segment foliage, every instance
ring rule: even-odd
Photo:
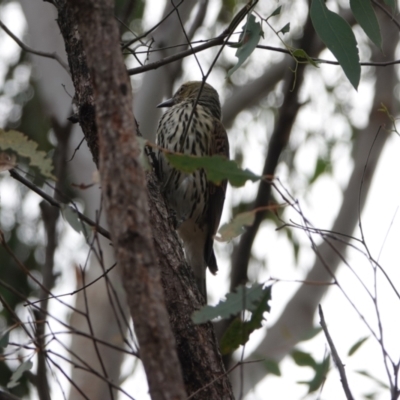
[[[216,306],[209,306],[207,305],[194,313],[192,318],[195,323],[198,324],[204,323],[212,320],[216,318],[228,318],[241,312],[247,310],[253,312],[255,312],[264,298],[266,293],[270,294],[271,288],[268,286],[264,288],[262,284],[255,284],[249,287],[243,286],[237,287],[234,292],[228,293],[225,301],[221,300]]]
[[[229,241],[238,236],[244,232],[246,226],[250,226],[253,224],[255,217],[255,211],[250,211],[237,214],[230,222],[225,224],[221,226],[218,232],[219,235],[215,239],[221,242]]]
[[[237,187],[243,186],[248,180],[255,182],[261,179],[261,177],[246,169],[239,168],[236,162],[221,156],[205,156],[203,157],[187,155],[175,153],[165,152],[165,154],[169,162],[176,168],[187,173],[191,173],[201,168],[205,170],[207,174],[207,178],[214,183],[219,184],[224,180],[227,179],[232,186]]]
[[[241,345],[245,345],[248,341],[251,333],[262,327],[262,321],[264,320],[263,313],[271,311],[267,301],[271,300],[271,286],[267,286],[264,290],[264,294],[258,304],[256,308],[252,310],[250,319],[243,321],[241,317],[236,317],[229,326],[222,337],[220,343],[220,347],[222,355],[231,353]]]
[[[360,81],[361,69],[359,62],[359,57],[356,39],[351,28],[343,18],[329,10],[326,6],[324,0],[313,0],[311,4],[310,14],[315,30],[321,39],[338,60],[347,77],[356,90]]]
[[[36,143],[20,132],[12,130],[6,132],[6,131],[0,129],[0,149],[5,151],[10,150],[14,152],[21,157],[26,157],[30,159],[30,166],[38,168],[39,172],[46,178],[55,179],[54,175],[51,172],[53,168],[51,160],[47,157],[45,152],[37,150],[38,145]]]
[[[264,36],[260,23],[256,22],[256,20],[253,14],[248,14],[247,20],[246,24],[242,28],[242,32],[239,38],[239,41],[237,45],[229,45],[232,47],[237,47],[236,56],[238,60],[237,64],[228,71],[227,77],[229,77],[237,70],[241,67],[243,63],[247,60],[254,50],[259,42],[260,38]]]
[[[11,377],[10,381],[7,385],[7,388],[13,388],[19,385],[19,381],[25,371],[29,371],[33,366],[33,363],[29,360],[25,361],[19,365],[19,366],[14,372]]]

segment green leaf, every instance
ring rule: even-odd
[[[371,1],[361,0],[350,0],[350,6],[355,18],[361,27],[374,44],[381,49],[382,40],[378,21],[373,8]]]
[[[392,8],[392,11],[396,11],[397,5],[396,0],[384,0],[385,4]]]
[[[263,364],[267,371],[272,374],[277,376],[281,376],[281,373],[279,365],[275,360],[269,359],[267,359],[263,361]]]
[[[7,347],[9,342],[9,335],[10,331],[5,332],[0,338],[0,349],[3,348]]]
[[[273,11],[273,12],[267,19],[271,18],[271,17],[279,15],[281,12],[282,6],[280,6]]]
[[[388,385],[384,382],[378,379],[372,375],[368,372],[363,370],[357,370],[359,371],[354,371],[361,375],[366,377],[372,380],[380,386],[385,389],[388,390],[390,389]]]
[[[345,74],[355,89],[357,90],[360,79],[361,69],[359,62],[359,57],[356,39],[350,26],[343,18],[329,10],[326,6],[324,0],[312,0],[310,14],[314,28],[321,39],[336,58],[341,66]]]
[[[62,204],[61,207],[61,212],[64,219],[76,232],[81,233],[85,233],[84,229],[83,228],[83,223],[79,218],[77,214],[71,206],[69,205]]]
[[[256,22],[254,15],[248,14],[247,18],[247,22],[242,28],[243,32],[239,39],[239,46],[235,54],[235,56],[239,59],[236,65],[228,71],[227,77],[229,77],[244,63],[254,50],[258,44],[261,36],[263,36],[263,32],[260,23]]]
[[[277,33],[281,33],[284,34],[290,32],[290,23],[287,23],[282,29],[277,32]]]
[[[236,215],[229,223],[222,225],[218,232],[219,236],[215,237],[216,240],[223,242],[229,241],[245,232],[245,226],[250,226],[254,223],[255,215],[257,211],[253,209],[253,211],[244,212]]]
[[[320,327],[315,327],[305,333],[305,335],[299,340],[302,341],[307,341],[313,338],[319,334],[322,330],[322,328]]]
[[[201,324],[219,317],[222,318],[228,318],[233,315],[236,315],[244,310],[253,311],[257,309],[260,301],[265,294],[265,291],[270,291],[269,287],[263,288],[263,284],[255,284],[251,287],[241,286],[237,287],[234,292],[228,293],[225,301],[221,301],[215,306],[210,306],[206,305],[194,313],[192,317],[193,322],[197,324]]]
[[[307,366],[311,367],[315,369],[318,364],[317,363],[312,356],[308,353],[296,349],[292,351],[291,356],[296,364],[299,366]]]
[[[330,364],[330,356],[328,355],[323,361],[322,363],[318,363],[313,367],[315,372],[314,378],[312,380],[308,381],[301,381],[297,383],[308,385],[307,386],[309,387],[308,392],[309,393],[314,392],[319,389],[324,382],[325,382],[327,374],[329,370]]]
[[[330,160],[329,160],[319,157],[317,160],[313,176],[309,179],[309,183],[310,185],[315,182],[318,178],[326,172],[331,172],[331,165]]]
[[[225,355],[229,354],[235,350],[241,345],[244,345],[249,339],[250,334],[252,331],[251,327],[249,326],[249,322],[242,321],[240,317],[236,317],[229,326],[221,339],[220,346],[221,355]],[[254,328],[261,327],[261,325]]]
[[[221,339],[220,346],[221,353],[224,355],[232,352],[237,349],[240,345],[244,345],[249,339],[250,334],[255,330],[262,327],[263,316],[264,312],[270,312],[270,307],[267,302],[271,299],[271,285],[264,290],[264,295],[258,303],[258,305],[256,309],[252,311],[252,315],[249,321],[242,321],[240,317],[235,318],[228,328]]]
[[[298,62],[304,62],[304,60],[310,64],[317,68],[319,68],[319,67],[316,61],[315,61],[302,49],[296,49],[292,51],[292,55],[295,57]]]
[[[222,156],[206,156],[202,157],[166,152],[165,155],[171,165],[180,170],[187,173],[191,173],[202,168],[207,172],[207,179],[219,185],[223,180],[228,179],[232,186],[237,187],[243,186],[248,179],[254,182],[260,180],[262,177],[255,174],[247,169],[244,170],[238,167],[237,163]]]
[[[45,151],[37,151],[38,144],[30,139],[22,133],[14,130],[6,131],[0,129],[0,150],[11,150],[21,157],[26,157],[30,159],[29,166],[38,168],[39,171],[45,178],[56,179],[51,172],[53,168],[51,159],[47,158]]]
[[[19,385],[18,379],[19,380],[22,376],[22,374],[26,371],[30,370],[34,364],[29,360],[20,364],[18,368],[16,369],[12,375],[8,384],[7,383],[7,388],[14,388],[14,387]]]
[[[352,346],[348,352],[348,356],[352,356],[366,341],[370,337],[364,337],[358,341]]]
[[[373,393],[364,394],[363,397],[368,400],[373,400],[377,398],[378,394],[377,392],[371,392]]]

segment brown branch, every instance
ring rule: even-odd
[[[99,168],[107,218],[118,266],[122,275],[128,303],[140,347],[140,354],[147,376],[150,392],[153,399],[185,399],[186,396],[174,338],[171,329],[162,289],[160,272],[155,255],[149,218],[145,176],[138,160],[140,153],[132,110],[132,90],[119,46],[119,30],[113,15],[113,0],[73,0],[71,4],[82,42],[93,85],[93,100],[99,144]]]
[[[224,44],[224,41],[228,34],[222,34],[219,36],[210,40],[205,43],[195,47],[192,47],[186,50],[146,65],[129,69],[128,70],[129,75],[136,75],[148,71],[157,69],[165,65],[169,64],[210,48]],[[360,62],[359,66],[374,66],[383,67],[398,64],[400,64],[400,60],[393,60],[385,62]],[[290,55],[292,55],[290,51],[286,49],[264,45],[257,45],[256,48],[260,49],[269,50]],[[339,66],[341,64],[337,61],[327,60],[314,57],[309,58],[317,63],[324,64],[335,65]],[[234,42],[226,42],[225,45],[238,45]],[[163,49],[158,49],[153,51],[160,51]],[[299,61],[307,61],[307,60],[299,59]]]
[[[194,399],[213,398],[233,399],[232,390],[219,353],[218,345],[211,324],[195,325],[190,318],[193,312],[201,306],[201,298],[198,292],[192,272],[184,260],[182,249],[176,234],[171,228],[167,211],[159,190],[157,181],[153,174],[148,175],[148,200],[155,250],[160,264],[165,297],[168,309],[170,322],[175,336],[179,359],[184,375],[186,390],[189,395],[204,387],[199,395],[195,395]],[[99,149],[97,135],[98,126],[95,122],[95,115],[106,127],[109,122],[102,120],[107,116],[115,122],[122,121],[131,111],[131,105],[127,99],[131,88],[126,86],[126,97],[118,90],[117,97],[126,101],[125,106],[121,105],[115,110],[112,104],[108,104],[105,113],[103,103],[97,103],[95,108],[93,88],[99,91],[102,87],[102,81],[93,78],[93,87],[89,72],[93,72],[97,66],[102,66],[103,70],[113,72],[117,80],[126,77],[126,73],[104,64],[104,60],[110,61],[118,59],[122,55],[103,56],[102,60],[88,68],[75,22],[77,20],[65,2],[58,1],[58,21],[65,41],[75,87],[81,125],[94,159],[97,163]],[[120,168],[112,177],[115,181],[118,176],[125,178],[123,183],[128,191],[127,198],[140,190],[134,190],[128,179],[135,178],[132,168],[138,165],[132,162],[133,156],[129,155],[129,165],[125,165],[122,157],[115,160],[115,168]],[[139,254],[143,253],[144,245],[137,249],[133,247],[139,233],[122,244],[129,245],[129,251],[135,251]],[[95,39],[93,26],[89,32],[91,44],[101,43],[101,47],[104,51],[106,40]],[[108,79],[106,98],[115,98],[108,86],[112,84],[112,79]],[[123,199],[124,209],[131,209],[134,202]],[[125,148],[129,148],[134,141],[134,138],[126,136]],[[180,367],[171,367],[171,360],[168,361],[169,372],[176,374]],[[146,322],[157,323],[156,319],[145,312]],[[93,15],[82,16],[86,25]],[[155,325],[152,334],[160,334],[159,329]],[[105,35],[111,29],[102,27],[102,31]],[[133,282],[128,291],[135,293]],[[159,353],[162,348],[160,343],[156,347]],[[139,307],[136,313],[143,313],[143,309]],[[108,153],[117,153],[116,147],[112,147],[113,151]],[[121,243],[114,243],[115,248],[119,247]],[[129,129],[135,126],[132,120]],[[143,349],[141,345],[141,358],[143,358]],[[139,329],[139,324],[135,324],[135,328]],[[144,216],[147,211],[142,209]],[[112,49],[119,49],[115,45]],[[91,47],[87,52],[92,52]],[[103,189],[108,187],[103,184]],[[152,273],[158,273],[152,269]]]
[[[377,1],[376,0],[372,0],[373,5],[374,4],[383,11],[396,26],[399,30],[400,28],[400,24],[395,18],[394,20],[394,16],[390,14],[390,12],[381,4]]]
[[[50,292],[54,285],[55,278],[54,271],[54,257],[58,242],[56,227],[60,212],[58,208],[52,206],[45,201],[41,201],[40,206],[43,222],[46,234],[46,238],[45,261],[42,267],[43,285]],[[36,385],[40,400],[50,400],[50,390],[47,377],[45,330],[46,325],[48,301],[46,295],[48,293],[41,290],[39,294],[39,298],[44,298],[41,304],[41,308],[34,311],[36,322],[36,329],[35,334],[38,353],[38,361],[36,379]],[[65,126],[60,126],[57,121],[53,119],[53,127],[57,140],[57,145],[53,157],[53,163],[55,166],[55,176],[57,177],[55,197],[60,197],[58,193],[64,192],[66,183],[66,174],[68,141],[71,133],[72,124],[67,122]]]
[[[332,357],[338,369],[343,388],[346,396],[347,400],[354,400],[354,398],[349,387],[345,370],[344,366],[337,351],[332,339],[330,335],[325,321],[324,316],[321,305],[318,306],[320,320],[320,324],[323,330],[329,345],[331,352]]]
[[[288,142],[293,124],[301,105],[298,101],[298,95],[302,82],[304,74],[304,65],[300,64],[297,69],[297,73],[293,74],[290,70],[285,86],[285,96],[283,104],[281,108],[279,117],[269,143],[267,156],[265,162],[262,174],[264,176],[274,176],[280,157]],[[247,268],[254,239],[267,211],[256,213],[254,224],[246,230],[234,251],[232,257],[232,264],[231,291],[240,284],[247,281]],[[270,199],[271,187],[268,182],[262,181],[260,184],[256,199],[251,209],[263,207],[268,205]],[[304,30],[304,34],[301,46],[308,53],[312,45],[312,40],[314,31],[309,17]]]
[[[215,46],[224,44],[225,39],[231,35],[234,31],[242,19],[246,16],[249,11],[257,1],[250,1],[238,12],[232,20],[229,26],[217,37],[201,45],[195,47],[170,56],[152,63],[139,67],[128,69],[128,74],[133,75],[152,70],[157,69],[162,66],[177,61],[190,55],[192,55],[204,50]]]
[[[23,50],[29,53],[34,54],[39,56],[56,60],[67,72],[69,75],[70,73],[68,67],[63,61],[60,56],[56,53],[55,52],[51,53],[35,50],[26,45],[15,35],[8,28],[1,20],[0,23],[0,27],[18,44],[21,48]]]
[[[43,198],[45,200],[51,205],[57,208],[61,209],[63,204],[59,202],[39,188],[34,184],[27,179],[20,175],[15,169],[10,169],[9,173],[11,177],[20,182]],[[70,206],[70,209],[78,216],[80,220],[84,222],[96,230],[100,234],[105,238],[110,239],[110,233],[95,222],[80,212],[74,207]]]

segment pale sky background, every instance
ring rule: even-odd
[[[348,142],[350,134],[340,116],[332,117],[329,101],[321,90],[322,79],[336,85],[338,95],[350,100],[352,107],[350,115],[360,128],[366,125],[372,98],[371,82],[363,77],[358,92],[351,87],[337,67],[322,65],[319,71],[307,75],[304,96],[319,97],[318,108],[304,107],[298,117],[291,141],[300,144],[304,141],[303,127],[321,129],[321,137],[316,137],[300,149],[295,160],[296,176],[289,176],[286,167],[281,165],[277,174],[289,192],[295,192],[305,215],[317,228],[330,229],[342,198],[341,189],[346,185],[352,166]],[[381,264],[396,285],[400,282],[399,253],[400,225],[398,209],[400,202],[400,189],[397,177],[400,169],[400,138],[392,133],[381,157],[362,218],[365,236],[370,252]],[[375,377],[386,382],[386,378],[380,348],[372,336],[353,357],[348,358],[347,353],[351,346],[362,337],[371,336],[364,324],[336,286],[321,302],[329,329],[346,369],[350,386],[356,398],[377,389],[377,385],[370,380],[357,374],[355,370],[366,370]],[[264,283],[271,277],[286,281],[274,285],[271,315],[266,315],[266,328],[274,323],[290,297],[299,286],[295,279],[302,279],[306,270],[312,265],[314,257],[305,234],[299,231],[296,235],[302,245],[299,262],[296,267],[292,250],[284,233],[274,231],[270,222],[265,222],[256,239],[254,253],[268,267],[264,269],[251,268],[249,275]],[[308,388],[295,382],[312,379],[312,369],[298,367],[287,357],[281,364],[282,377],[269,376],[245,399],[302,399]],[[230,133],[231,148],[245,146],[243,167],[259,173],[264,159],[265,137],[265,122],[261,116],[257,122],[251,121],[252,115],[245,111],[238,118]],[[87,251],[82,238],[64,223],[60,222],[63,238],[56,256],[56,263],[63,274],[63,279],[59,280],[55,293],[66,293],[73,290],[75,283],[72,276],[63,269],[71,264],[71,256],[75,262],[84,263]],[[386,346],[395,361],[400,357],[398,311],[399,301],[379,274],[378,285],[379,309],[383,322]],[[375,330],[377,326],[373,306],[361,285],[347,267],[341,267],[337,276],[338,280],[357,307]],[[327,138],[340,138],[344,142],[334,153],[333,174],[320,177],[309,191],[305,185],[307,178],[311,175],[323,140]],[[227,244],[217,244],[217,251],[220,270],[217,277],[207,276],[211,303],[216,303],[228,290],[228,272],[226,256]],[[9,211],[19,206],[17,191],[18,184],[3,174],[0,183],[0,222],[5,225]],[[12,3],[0,8],[0,18],[18,37],[23,37],[25,26],[19,5]],[[0,30],[0,86],[4,85],[5,66],[16,61],[19,47]],[[336,369],[332,363],[332,368],[321,394],[312,394],[309,399],[337,400],[345,398]],[[366,257],[350,251],[347,258],[362,282],[373,291],[372,268]],[[249,183],[243,188],[228,191],[226,211],[222,223],[229,220],[229,205],[243,199],[253,199],[257,188],[257,184]],[[138,366],[135,375],[123,384],[127,392],[135,386],[134,398],[140,400],[148,399],[143,370]],[[302,343],[297,347],[313,354],[317,361],[321,361],[328,350],[325,338],[322,332],[312,341]],[[267,67],[270,60],[281,56],[272,53],[257,51],[257,66],[248,65],[246,71],[250,71],[252,77]],[[145,14],[145,26],[149,27],[159,20],[162,8],[159,1],[151,0]],[[33,222],[39,215],[39,197],[31,192],[24,204],[24,212]],[[283,11],[295,30],[295,20],[305,14],[300,2]],[[185,80],[201,78],[192,58],[185,61]],[[4,124],[5,115],[13,109],[6,95],[0,99],[0,127]],[[223,78],[217,70],[208,80],[222,93]],[[265,333],[264,329],[252,334],[246,353],[250,352]],[[21,67],[19,85],[26,85],[31,72],[28,66]],[[43,236],[43,229],[33,224],[26,227],[26,235]],[[198,54],[203,66],[208,67],[212,52]],[[219,8],[219,2],[211,2],[207,18],[209,21]],[[51,313],[65,315],[65,309],[58,309],[57,303],[51,303]],[[301,222],[296,214],[287,210],[285,217]],[[124,370],[126,374],[132,367],[132,360],[127,360]],[[251,132],[244,143],[241,135],[244,129]],[[388,392],[383,390],[377,400],[389,398]],[[238,75],[237,80],[247,80],[243,70]],[[263,9],[269,5],[261,4],[256,8],[264,16]],[[234,48],[227,51],[234,61]],[[9,96],[16,89],[9,84]],[[55,384],[55,399],[60,394]],[[67,387],[66,381],[60,376],[61,382]],[[327,52],[322,56],[331,57]],[[67,297],[64,301],[73,301]],[[360,236],[357,230],[355,236]]]

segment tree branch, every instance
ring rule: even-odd
[[[324,316],[321,305],[318,306],[320,319],[320,324],[324,332],[329,345],[331,351],[332,357],[338,369],[342,384],[347,400],[354,400],[354,398],[349,387],[345,370],[342,362],[330,335],[325,321]]]
[[[67,65],[66,65],[58,54],[54,52],[52,53],[44,52],[35,50],[26,45],[15,35],[8,28],[1,20],[0,22],[0,26],[23,50],[29,53],[34,54],[39,56],[56,60],[67,72],[68,74],[70,73]]]
[[[129,306],[140,348],[140,353],[146,374],[152,399],[186,399],[183,380],[163,295],[160,272],[156,260],[149,218],[145,176],[138,160],[140,152],[136,137],[136,130],[132,110],[132,92],[130,83],[119,47],[119,30],[113,15],[113,2],[109,0],[96,0],[78,1],[71,1],[93,84],[93,101],[95,108],[95,122],[98,130],[99,150],[99,168],[107,218],[118,266],[121,272]]]
[[[393,91],[397,81],[393,67],[387,70],[377,69],[377,78],[375,84],[375,95],[372,107],[368,126],[357,134],[357,138],[354,144],[354,168],[349,179],[347,187],[343,192],[343,201],[331,231],[338,232],[343,235],[352,235],[358,221],[358,215],[362,212],[377,164],[388,135],[382,132],[376,139],[376,133],[380,126],[390,123],[387,116],[378,110],[383,102],[390,109],[394,109],[395,97]],[[310,291],[310,285],[302,284],[287,304],[283,312],[273,326],[269,328],[267,335],[248,359],[260,359],[260,354],[279,363],[292,349],[301,340],[313,329],[313,319],[315,310],[329,286],[315,285]],[[336,272],[347,248],[346,240],[333,242],[325,237],[325,241],[316,247],[315,251],[318,255],[303,282],[328,282]],[[259,381],[265,377],[265,372],[258,370],[251,365],[247,365],[245,369],[245,394]],[[384,52],[387,57],[392,57],[397,43],[393,39],[393,32],[389,28],[390,24],[383,24],[382,35],[386,38]],[[360,184],[363,180],[363,197],[358,201]],[[374,145],[367,165],[365,164],[373,143]],[[246,376],[253,381],[250,387],[246,382]],[[375,51],[374,59],[380,56],[380,50]],[[329,264],[329,271],[324,267]],[[275,345],[279,342],[279,348]],[[233,377],[234,383],[237,377]]]
[[[122,58],[121,54],[108,53],[99,59],[90,53],[97,51],[119,51],[119,47],[114,45],[109,50],[107,38],[97,36],[110,33],[109,21],[104,21],[100,32],[88,21],[93,18],[94,9],[75,17],[65,2],[59,1],[58,10],[59,14],[58,21],[65,41],[75,87],[81,125],[95,161],[99,160],[98,130],[108,128],[99,135],[104,142],[100,145],[101,172],[105,194],[109,197],[108,190],[120,200],[123,207],[119,209],[119,203],[108,199],[108,216],[110,223],[110,231],[121,229],[117,225],[126,226],[126,210],[134,216],[133,200],[126,201],[134,193],[137,197],[145,194],[138,182],[131,182],[139,177],[138,164],[132,162],[132,153],[126,159],[120,154],[121,148],[111,144],[109,136],[118,132],[124,135],[123,152],[127,152],[135,141],[128,130],[135,126],[133,119],[126,121],[126,116],[130,115],[130,85],[120,79],[127,79],[126,71],[110,63]],[[188,395],[200,391],[193,398],[197,399],[210,398],[233,399],[232,390],[223,365],[211,324],[194,325],[191,319],[192,313],[201,306],[201,300],[191,270],[184,261],[182,249],[176,234],[171,228],[167,211],[159,190],[156,178],[151,173],[148,177],[148,192],[149,210],[141,208],[147,201],[140,196],[140,214],[142,219],[149,211],[155,249],[161,268],[165,299],[168,307],[170,321],[176,340],[180,364],[184,373],[184,380]],[[143,252],[145,248],[151,251],[147,236],[148,232],[144,229],[139,232],[135,229],[118,240],[115,231],[112,236],[117,255],[121,246],[130,252],[142,255],[148,269],[156,276],[159,266],[148,263],[148,255]],[[161,335],[165,327],[160,327],[158,317],[143,308],[143,298],[134,315],[135,328],[139,337],[142,333],[137,318],[146,317],[144,323],[152,323],[152,331],[147,341],[154,335]],[[113,170],[111,177],[115,181],[118,176],[125,177],[119,190],[128,192],[121,198],[115,186],[107,180],[108,176],[103,162]],[[130,281],[128,294],[137,296],[143,289],[137,286],[139,282]],[[90,67],[86,65],[80,34],[87,35],[85,45]],[[181,368],[173,366],[173,359],[168,359],[168,372],[175,375]],[[161,344],[169,345],[161,340],[155,348],[161,354]],[[74,23],[77,17],[81,22],[79,33]],[[144,358],[144,348],[139,338],[141,357]],[[109,216],[118,209],[121,214],[114,215],[116,222]],[[75,8],[82,8],[82,2],[75,2]],[[107,71],[114,76],[100,78]],[[143,243],[135,245],[144,233]],[[130,270],[137,267],[132,259]],[[147,369],[149,379],[156,379]],[[159,294],[158,304],[164,302]],[[93,75],[93,88],[89,70]],[[120,84],[115,86],[114,80]],[[121,263],[121,255],[117,262]],[[137,149],[131,149],[134,154]],[[173,343],[170,348],[176,348]],[[118,103],[122,98],[123,104]]]
[[[20,175],[14,168],[9,171],[10,176],[23,184],[31,190],[39,195],[51,205],[59,209],[62,209],[62,204],[49,195],[27,179]],[[80,220],[84,222],[96,230],[100,234],[105,238],[110,239],[110,233],[106,229],[102,227],[92,220],[77,210],[77,208],[69,206],[72,211],[77,214]]]

